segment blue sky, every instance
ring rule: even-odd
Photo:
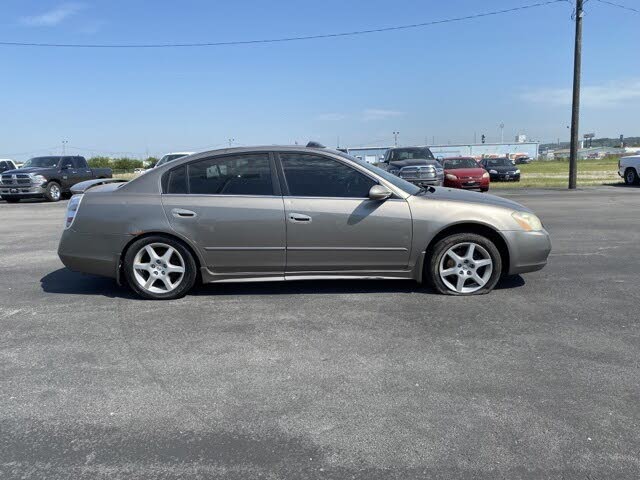
[[[499,124],[504,121],[506,140],[521,132],[541,142],[568,138],[573,36],[570,4],[566,2],[520,12],[436,26],[353,37],[271,44],[186,49],[130,50],[49,49],[0,47],[2,70],[0,82],[0,155],[18,159],[56,151],[64,138],[83,155],[114,152],[140,155],[187,149],[199,150],[227,144],[230,137],[241,145],[304,142],[312,138],[334,147],[338,136],[342,145],[390,144],[397,129],[402,144],[465,142],[485,134],[489,142],[500,140]],[[536,0],[398,0],[394,1],[364,0],[309,2],[299,0],[255,1],[80,1],[76,2],[4,0],[0,6],[0,41],[71,43],[160,43],[241,40],[341,32],[437,20],[530,4]],[[640,135],[640,65],[637,61],[639,15],[589,0],[586,5],[583,84],[582,131],[595,131],[599,136]],[[637,8],[638,0],[619,0]]]

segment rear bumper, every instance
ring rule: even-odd
[[[71,228],[63,231],[58,248],[58,255],[63,264],[68,268],[73,271],[103,276],[113,278],[117,278],[120,259],[120,254],[127,242],[132,237],[123,235],[95,235],[78,233]]]
[[[510,262],[508,274],[512,275],[536,271],[541,269],[546,265],[548,257],[552,248],[549,234],[545,230],[533,232],[517,231],[505,231],[501,232],[508,245],[510,257]]]

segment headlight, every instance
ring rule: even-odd
[[[517,175],[521,173],[519,169],[516,169],[515,174]]]
[[[458,180],[458,177],[455,175],[451,174],[447,174],[446,177],[446,179],[451,180]]]
[[[536,215],[532,214],[533,213],[517,211],[512,213],[512,216],[521,227],[526,231],[539,231],[543,229],[542,223]]]
[[[482,174],[482,178],[486,178],[485,179],[490,177],[489,172],[486,172],[486,171]]]
[[[497,174],[498,172],[496,170],[492,169],[488,171],[490,172],[489,173],[493,174]]]
[[[34,175],[30,178],[32,178],[33,183],[39,184],[44,183],[47,181],[46,177],[45,177],[42,175]]]
[[[67,208],[65,225],[65,229],[70,228],[73,223],[81,202],[83,195],[78,193],[77,195],[72,196],[68,203]]]

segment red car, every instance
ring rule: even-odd
[[[442,162],[444,169],[444,186],[447,187],[465,189],[476,189],[484,192],[488,191],[490,182],[490,175],[485,169],[481,167],[475,159],[471,157],[454,157],[444,159]]]

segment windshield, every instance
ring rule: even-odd
[[[444,160],[443,165],[445,169],[451,169],[472,168],[479,168],[479,166],[475,160],[471,158],[457,158],[455,159],[448,159]]]
[[[160,166],[164,164],[172,161],[186,156],[186,154],[169,154],[171,155],[166,155],[162,157],[162,158],[156,165],[156,167]]]
[[[340,152],[336,152],[341,156],[354,162],[377,175],[383,178],[390,183],[411,195],[415,195],[420,192],[420,188],[402,179],[363,160],[358,159],[350,155]]]
[[[507,158],[499,158],[495,159],[487,159],[485,164],[489,167],[496,167],[511,166],[515,165],[513,161]]]
[[[390,161],[398,161],[416,159],[434,159],[432,152],[427,148],[405,148],[403,149],[392,149],[390,157]]]
[[[49,168],[56,167],[60,159],[59,157],[36,157],[28,160],[23,164],[22,168],[35,167],[45,168]]]

